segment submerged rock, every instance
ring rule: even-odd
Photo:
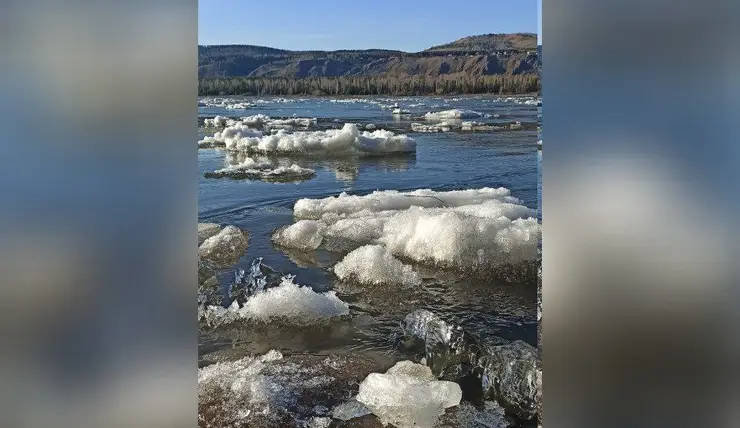
[[[199,246],[198,253],[199,258],[205,262],[210,263],[217,268],[230,266],[236,263],[245,252],[248,246],[248,234],[234,226],[227,226],[216,234],[208,238]]]

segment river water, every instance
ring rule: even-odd
[[[276,248],[270,240],[273,230],[294,222],[292,208],[297,199],[336,196],[342,192],[363,196],[377,190],[400,190],[429,189],[440,191],[494,187],[505,187],[526,206],[537,210],[541,221],[539,175],[538,126],[541,109],[533,97],[470,96],[466,97],[408,97],[320,98],[230,97],[226,99],[200,98],[200,138],[208,134],[202,125],[203,119],[221,115],[235,118],[258,114],[284,118],[301,117],[317,118],[317,128],[341,128],[344,123],[371,124],[378,128],[406,134],[416,141],[416,155],[345,159],[297,158],[286,161],[316,170],[315,178],[297,183],[271,183],[261,181],[205,178],[204,174],[241,161],[240,155],[217,149],[199,149],[199,221],[235,225],[249,232],[249,248],[237,264],[220,272],[218,278],[223,285],[232,281],[236,269],[247,269],[255,258],[262,257],[265,264],[282,273],[295,275],[295,282],[320,291],[334,290],[341,299],[350,304],[350,316],[327,326],[299,328],[237,323],[216,332],[200,332],[199,353],[203,361],[209,353],[220,350],[234,357],[278,349],[285,353],[328,353],[359,352],[384,356],[393,362],[402,358],[397,346],[398,324],[408,312],[421,307],[441,314],[480,336],[494,335],[510,340],[520,339],[537,346],[536,284],[467,278],[461,274],[418,268],[425,281],[417,288],[368,288],[339,282],[330,269],[343,255],[320,251],[304,253]],[[466,113],[466,119],[493,125],[522,124],[517,129],[493,131],[421,133],[411,131],[411,122],[419,122],[418,115],[455,108]],[[415,118],[393,116],[394,107],[409,111]]]

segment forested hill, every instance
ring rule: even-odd
[[[364,76],[373,77],[402,78],[415,76],[424,77],[469,77],[500,75],[537,74],[542,64],[537,49],[537,35],[532,33],[511,34],[490,34],[466,37],[447,44],[432,47],[423,51],[413,53],[383,49],[327,51],[292,51],[252,45],[225,45],[199,46],[198,74],[200,78],[244,76],[249,77],[295,78]]]

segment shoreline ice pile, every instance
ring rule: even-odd
[[[268,181],[298,181],[310,179],[316,175],[315,170],[308,168],[303,168],[296,164],[288,166],[279,166],[267,161],[257,161],[253,158],[247,157],[243,162],[204,174],[206,178],[256,179]]]
[[[260,131],[240,123],[225,128],[211,137],[207,137],[199,142],[199,147],[222,147],[228,150],[252,153],[275,154],[296,154],[311,155],[315,154],[336,155],[375,155],[409,153],[415,152],[416,144],[414,140],[403,134],[397,135],[388,130],[360,131],[356,124],[346,123],[343,128],[318,131],[306,131],[288,132],[282,129],[271,135],[265,135]]]
[[[214,327],[243,320],[258,322],[280,322],[287,325],[306,325],[319,324],[332,318],[345,316],[349,314],[349,305],[337,297],[334,291],[318,293],[309,287],[296,284],[293,276],[287,275],[282,278],[280,285],[260,291],[249,297],[241,307],[236,300],[227,308],[214,305],[199,307],[198,314],[199,320],[209,326]]]
[[[280,246],[308,251],[321,247],[330,248],[335,241],[351,250],[367,245],[381,245],[392,257],[442,268],[473,269],[487,269],[509,264],[536,261],[538,256],[537,248],[541,233],[541,226],[536,217],[536,211],[523,205],[504,188],[483,188],[443,192],[422,189],[411,192],[377,191],[365,196],[350,195],[343,193],[338,196],[319,199],[301,199],[294,205],[294,216],[297,220],[294,224],[277,230],[272,237],[274,243]],[[343,266],[339,272],[353,272],[359,268]],[[366,257],[355,256],[350,261],[366,263]]]
[[[371,412],[377,416],[384,425],[392,424],[398,428],[432,428],[447,408],[460,405],[462,394],[460,386],[454,382],[438,380],[427,366],[407,361],[402,361],[389,368],[385,374],[371,373],[360,385],[356,401],[367,407]]]

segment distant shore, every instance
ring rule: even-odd
[[[396,96],[462,95],[484,94],[499,95],[517,95],[538,94],[541,90],[540,75],[532,74],[520,75],[455,76],[443,75],[435,77],[425,76],[411,76],[397,77],[375,76],[321,77],[297,78],[269,77],[223,77],[199,79],[198,96],[231,96],[235,95],[254,96],[365,96],[375,95]]]

